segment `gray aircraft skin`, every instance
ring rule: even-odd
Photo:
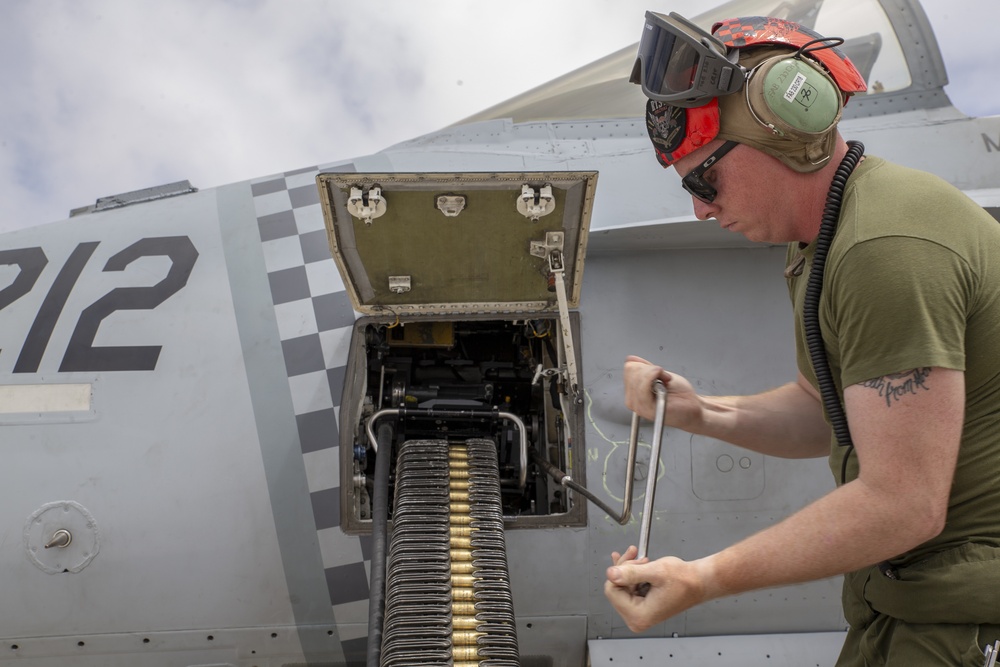
[[[7,233],[0,244],[0,440],[3,444],[0,515],[0,664],[32,666],[365,664],[373,545],[370,516],[371,458],[363,420],[382,407],[473,405],[521,412],[522,427],[490,424],[516,461],[520,434],[614,509],[622,505],[631,414],[623,406],[621,367],[626,354],[642,355],[681,373],[705,394],[751,393],[786,382],[796,373],[782,247],[754,244],[697,219],[675,173],[657,165],[646,134],[641,90],[627,82],[636,50],[633,45],[465,121],[371,155],[201,190],[178,184],[102,199],[61,222]],[[638,542],[652,430],[643,423],[630,523],[621,524],[532,466],[506,466],[503,487],[519,510],[505,512],[505,539],[522,666],[642,665],[831,665],[843,636],[839,578],[740,595],[699,606],[635,636],[602,595],[610,552]],[[703,28],[728,16],[779,15],[840,37],[870,88],[848,102],[840,130],[872,154],[940,175],[997,216],[1000,209],[1000,117],[969,118],[954,107],[943,90],[947,76],[930,24],[916,0],[735,0],[695,19]],[[667,428],[659,464],[648,555],[698,558],[773,524],[834,487],[825,460],[786,462]],[[422,364],[445,367],[463,382],[464,403],[432,381],[397,379]],[[417,239],[387,234],[408,212],[404,195],[428,196]],[[452,265],[467,273],[451,281],[458,291],[423,297],[423,275],[443,276]],[[555,293],[538,287],[557,242],[566,265]],[[467,195],[467,210],[434,210],[434,197]],[[546,183],[553,186],[556,211],[544,211]],[[524,292],[513,287],[526,272],[537,279]],[[381,185],[386,209],[380,218],[373,185]],[[484,212],[485,200],[507,202],[505,211]],[[488,350],[466,351],[484,330]],[[519,341],[517,350],[492,348],[501,339]],[[538,351],[539,368],[517,354]],[[371,253],[383,268],[365,275]],[[397,380],[379,380],[374,363]]]

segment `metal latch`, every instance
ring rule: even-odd
[[[528,184],[523,184],[521,194],[516,203],[516,208],[519,213],[533,221],[537,221],[541,217],[550,213],[555,209],[555,198],[553,194],[551,185],[545,185],[536,189]]]
[[[436,199],[436,208],[442,212],[447,217],[457,217],[464,209],[466,205],[466,198],[462,195],[439,195]]]
[[[562,251],[564,246],[564,232],[560,231],[550,231],[546,233],[545,241],[531,241],[529,251],[532,256],[543,258],[547,258],[552,250]]]
[[[346,206],[347,210],[351,215],[364,221],[365,225],[371,225],[373,219],[384,215],[387,209],[387,203],[381,192],[381,188],[376,185],[366,189],[358,187],[351,187],[351,193]]]
[[[409,292],[411,288],[411,276],[389,276],[388,279],[390,293],[399,294]]]

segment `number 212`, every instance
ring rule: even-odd
[[[186,285],[198,254],[191,240],[185,236],[143,238],[110,258],[102,271],[122,271],[137,258],[153,256],[168,256],[172,264],[166,276],[155,285],[143,287],[125,287],[113,289],[82,311],[60,366],[59,372],[132,371],[155,370],[161,346],[127,346],[105,347],[93,345],[100,324],[108,315],[120,310],[152,310]],[[44,299],[28,334],[14,368],[15,373],[37,373],[43,355],[70,293],[99,243],[95,241],[78,244],[63,266]],[[31,291],[49,261],[40,246],[10,250],[0,250],[0,265],[18,265],[19,273],[9,285],[0,291],[0,311]]]

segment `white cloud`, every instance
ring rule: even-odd
[[[719,2],[677,1],[658,6],[635,0],[511,0],[502,3],[461,0],[372,0],[362,3],[328,0],[260,1],[46,0],[38,2],[8,2],[0,6],[0,76],[5,102],[0,107],[0,231],[65,218],[70,208],[91,204],[98,197],[188,178],[197,187],[205,188],[287,170],[368,154],[459,120],[636,41],[646,7],[693,15]],[[996,90],[979,84],[969,89],[970,73],[991,81],[991,60],[982,45],[968,50],[970,15],[978,23],[996,23],[1000,13],[994,0],[926,0],[925,6],[939,35],[953,84],[947,90],[968,113],[1000,113]]]

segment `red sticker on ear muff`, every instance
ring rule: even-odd
[[[670,154],[677,150],[686,137],[686,119],[685,109],[654,100],[648,100],[646,107],[646,125],[651,140],[658,151]]]
[[[705,106],[688,109],[652,100],[647,100],[646,111],[646,126],[658,160],[662,166],[668,167],[686,155],[706,144],[716,137],[720,129],[718,103],[718,99],[714,98]]]

